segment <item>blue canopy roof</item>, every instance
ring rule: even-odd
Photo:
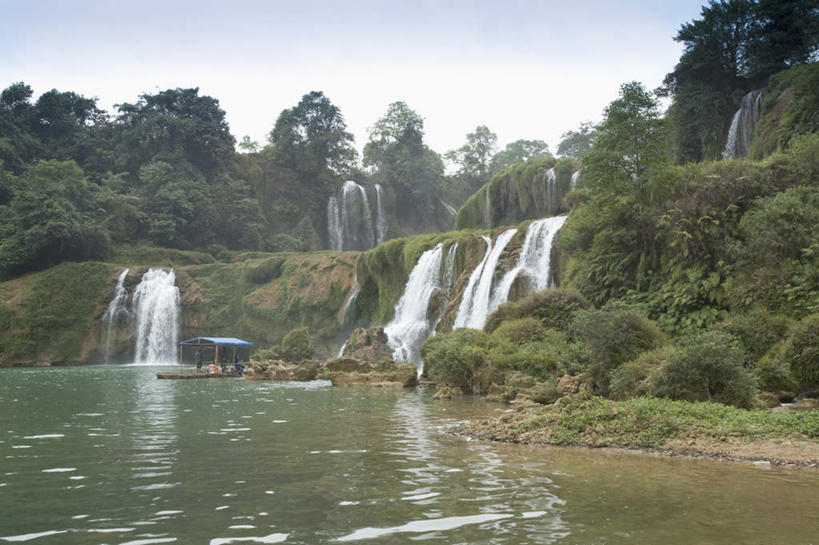
[[[197,337],[195,338],[179,342],[180,345],[185,344],[210,343],[223,346],[253,346],[253,343],[248,342],[240,339],[228,337]]]

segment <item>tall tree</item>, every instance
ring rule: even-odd
[[[631,82],[621,85],[619,97],[606,107],[603,120],[597,128],[594,148],[583,155],[583,184],[621,191],[644,182],[650,169],[662,163],[665,157],[665,143],[664,124],[659,112],[658,100],[638,82]]]
[[[424,123],[423,118],[403,101],[398,101],[390,104],[387,111],[369,130],[369,140],[363,150],[363,162],[365,167],[377,166],[383,158],[388,147],[397,142],[405,134],[413,132],[424,136]]]
[[[479,125],[474,131],[466,135],[466,143],[458,149],[447,152],[445,158],[459,166],[457,175],[475,191],[488,181],[491,174],[490,163],[497,147],[497,135],[484,125]]]
[[[577,130],[569,130],[561,135],[561,140],[558,146],[557,154],[562,157],[567,157],[575,159],[579,159],[582,154],[591,149],[593,141],[594,125],[590,122],[582,122]]]

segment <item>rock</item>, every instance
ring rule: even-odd
[[[297,365],[290,364],[280,360],[269,360],[260,362],[251,361],[244,375],[246,379],[255,380],[296,381],[307,381],[316,379],[317,367],[314,369],[309,366]]]
[[[557,390],[561,396],[576,394],[581,391],[586,391],[591,392],[591,388],[584,375],[580,374],[575,376],[565,375],[559,378],[558,378],[556,386]]]
[[[382,326],[378,326],[367,329],[359,328],[355,329],[350,338],[345,345],[342,354],[343,358],[350,358],[364,362],[375,363],[383,360],[392,358],[392,350],[389,346],[387,336]]]
[[[387,387],[411,387],[417,385],[417,370],[414,365],[406,363],[396,363],[391,360],[383,360],[374,365],[365,361],[361,361],[350,358],[340,358],[324,363],[323,373],[331,382],[335,386],[344,386],[363,385]]]
[[[463,392],[460,388],[456,387],[442,386],[436,392],[433,396],[433,399],[451,399],[454,397],[459,397],[463,396]]]

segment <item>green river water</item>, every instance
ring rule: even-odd
[[[667,458],[612,451],[530,447],[471,441],[450,434],[451,427],[464,419],[510,409],[473,400],[438,402],[425,390],[334,389],[326,382],[298,384],[228,380],[156,380],[157,366],[93,366],[73,368],[0,369],[0,541],[42,544],[182,544],[277,543],[296,544],[361,543],[384,544],[426,542],[449,544],[819,544],[819,471],[762,469],[750,465]]]

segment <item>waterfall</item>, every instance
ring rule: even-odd
[[[570,182],[570,190],[574,190],[576,186],[576,184],[580,174],[580,173],[579,169],[572,174]]]
[[[121,324],[124,319],[126,321],[131,316],[126,306],[128,296],[127,291],[124,287],[124,281],[130,269],[126,268],[119,275],[115,288],[113,297],[105,313],[102,318],[101,324],[105,332],[104,350],[103,357],[105,363],[109,363],[111,334],[114,327]]]
[[[381,202],[381,187],[376,183],[377,223],[375,227],[378,238],[374,232],[373,219],[367,194],[364,187],[352,181],[346,181],[341,188],[340,198],[334,195],[329,196],[327,207],[328,243],[331,250],[367,250],[372,248],[381,237],[386,237],[387,223]]]
[[[382,202],[382,188],[380,184],[376,183],[375,185],[376,197],[376,210],[377,214],[376,233],[376,245],[379,245],[386,240],[388,225]]]
[[[357,298],[361,288],[357,280],[357,274],[354,274],[353,280],[350,291],[341,310],[336,317],[339,324],[344,325],[347,321],[347,317],[350,309]]]
[[[446,202],[442,200],[440,200],[441,203],[447,211],[453,218],[454,220],[457,216],[457,211],[453,206]]]
[[[456,328],[465,328],[481,329],[486,321],[489,311],[491,289],[499,258],[508,243],[516,233],[517,229],[509,229],[499,235],[493,248],[491,240],[487,237],[483,237],[487,245],[487,250],[482,261],[470,276],[469,283],[465,291],[456,316],[454,326]]]
[[[389,344],[393,351],[393,359],[397,361],[411,361],[418,366],[420,375],[423,364],[420,359],[418,351],[421,343],[432,333],[432,326],[428,319],[428,309],[430,300],[435,290],[440,288],[439,280],[442,257],[442,242],[433,248],[424,252],[411,272],[404,291],[396,305],[393,320],[385,326],[384,330],[387,335]]]
[[[327,209],[328,219],[328,237],[329,245],[331,250],[339,251],[343,250],[343,226],[342,228],[338,199],[333,195],[329,197]]]
[[[517,266],[505,274],[493,293],[489,308],[489,314],[497,309],[502,303],[507,301],[512,284],[520,273],[524,273],[530,282],[530,291],[540,291],[551,285],[551,279],[549,273],[551,248],[555,236],[566,220],[567,216],[556,216],[535,221],[530,224],[521,251]]]
[[[135,362],[140,363],[161,363],[176,362],[180,307],[180,297],[179,290],[175,285],[175,275],[173,270],[149,269],[143,276],[133,295],[133,306],[136,319],[136,333]]]
[[[748,155],[753,137],[755,126],[760,116],[762,103],[762,95],[761,91],[751,91],[742,98],[740,107],[734,115],[731,123],[725,148],[722,154],[722,158],[742,158]]]

